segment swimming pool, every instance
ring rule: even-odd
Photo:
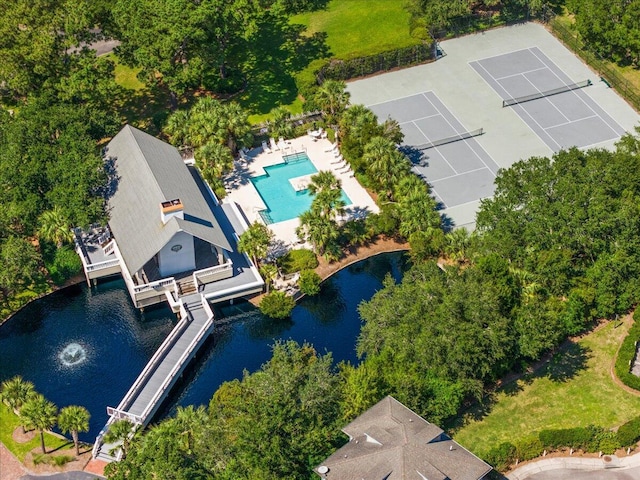
[[[295,218],[310,208],[312,197],[306,188],[297,191],[290,180],[317,173],[316,169],[305,152],[283,157],[285,162],[263,168],[267,174],[249,178],[267,207],[267,211],[260,213],[266,223],[277,223]],[[347,206],[352,203],[348,196],[342,190],[342,198]]]

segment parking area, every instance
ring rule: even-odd
[[[423,92],[418,94],[368,106],[382,120],[388,117],[394,118],[399,122],[404,135],[404,141],[401,147],[413,163],[413,170],[428,181],[432,188],[433,195],[443,208],[453,207],[491,196],[494,188],[494,180],[499,167],[477,141],[474,135],[480,135],[482,126],[474,126],[473,130],[467,129],[433,92]]]
[[[619,137],[624,134],[624,129],[582,90],[591,87],[594,83],[589,79],[571,79],[536,46],[470,62],[470,66],[486,81],[503,101],[503,108],[512,108],[520,117],[554,152],[574,146],[581,147],[591,147]]]

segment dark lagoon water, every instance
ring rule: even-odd
[[[60,408],[71,404],[84,405],[91,412],[90,432],[81,435],[81,441],[92,441],[107,421],[106,407],[118,404],[156,349],[178,321],[168,308],[157,308],[140,312],[134,308],[122,281],[103,282],[93,289],[80,285],[55,293],[28,306],[0,327],[0,381],[19,375],[35,384],[36,389]],[[405,257],[399,253],[379,255],[346,268],[325,282],[320,295],[302,300],[294,310],[291,319],[277,321],[266,318],[246,302],[218,307],[216,312],[224,317],[224,324],[216,329],[207,345],[162,410],[160,417],[173,411],[178,406],[206,404],[222,382],[241,377],[244,370],[254,371],[270,358],[272,344],[280,338],[312,343],[320,353],[332,352],[334,360],[357,362],[355,343],[361,325],[356,306],[363,300],[368,300],[382,285],[382,280],[389,273],[399,281],[405,268]]]

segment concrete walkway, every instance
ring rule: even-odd
[[[534,479],[539,480],[546,478],[571,478],[576,479],[580,478],[580,473],[599,471],[600,475],[595,476],[591,474],[590,478],[614,479],[621,478],[619,474],[631,468],[637,474],[640,469],[640,453],[620,458],[613,455],[599,458],[585,457],[558,457],[543,459],[525,464],[505,476],[509,479],[514,480]],[[540,475],[543,471],[546,475]],[[571,472],[562,472],[567,470]],[[630,478],[639,478],[633,476]]]

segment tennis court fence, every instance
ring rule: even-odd
[[[447,144],[471,138],[477,136],[482,135],[484,132],[483,128],[478,129],[461,133],[448,137],[433,141],[428,143],[417,145],[414,149],[420,150],[424,150]]]
[[[578,89],[592,85],[592,81],[588,79],[583,81],[575,83],[564,85],[560,87],[523,96],[503,100],[502,104],[503,108],[530,101],[554,95]]]

